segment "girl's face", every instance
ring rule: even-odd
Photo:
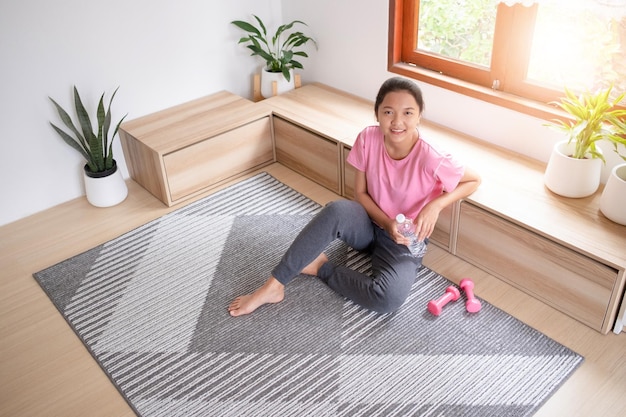
[[[421,111],[414,97],[408,91],[394,91],[389,93],[385,96],[378,109],[377,119],[382,130],[386,140],[393,144],[399,145],[409,140],[412,145],[418,136],[417,129],[421,116]]]

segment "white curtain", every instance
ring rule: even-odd
[[[578,9],[582,11],[592,11],[608,18],[620,19],[626,16],[626,0],[494,0],[498,3],[503,3],[509,6],[516,4],[521,4],[528,7],[536,3],[540,5],[543,3],[558,4],[563,8],[574,9]]]
[[[611,8],[618,9],[626,7],[626,0],[494,0],[498,3],[503,3],[509,6],[516,4],[521,4],[525,6],[530,6],[536,3],[553,3],[557,2],[562,4],[564,7],[571,6],[601,7],[611,9]]]
[[[507,6],[511,6],[517,3],[521,4],[528,7],[535,3],[536,3],[540,0],[496,0],[497,3],[503,3],[507,5]]]

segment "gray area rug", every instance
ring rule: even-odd
[[[264,281],[297,233],[321,207],[264,172],[153,221],[100,246],[33,275],[128,402],[139,416],[528,416],[533,414],[581,364],[584,358],[484,301],[482,311],[471,315],[465,312],[463,299],[449,304],[438,318],[425,309],[429,300],[440,297],[451,282],[425,267],[419,273],[408,301],[398,312],[385,315],[369,312],[337,295],[314,277],[301,276],[288,286],[284,303],[262,307],[250,316],[231,318],[226,307],[235,296],[253,290]],[[329,249],[332,260],[368,272],[368,257],[336,241]]]

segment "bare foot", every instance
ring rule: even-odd
[[[256,310],[259,306],[269,303],[276,303],[281,302],[284,298],[284,285],[277,281],[274,277],[270,277],[262,286],[252,293],[238,297],[232,301],[228,308],[230,315],[234,317],[249,314]]]
[[[301,271],[304,274],[310,275],[317,276],[318,272],[322,265],[328,262],[328,257],[322,252],[321,254]]]

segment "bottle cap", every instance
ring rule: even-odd
[[[396,221],[399,223],[404,223],[406,219],[405,215],[403,214],[398,214],[396,217]]]

